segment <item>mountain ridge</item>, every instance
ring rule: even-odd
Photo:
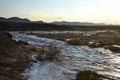
[[[103,23],[99,23],[85,22],[76,22],[62,21],[53,21],[55,22],[50,22],[49,24],[60,25],[64,25],[68,26],[66,25],[75,26],[104,26],[107,24]],[[27,23],[35,23],[39,24],[43,23],[47,23],[48,22],[38,21],[32,21],[26,18],[14,17],[7,18],[3,17],[0,17],[0,22],[14,22]]]
[[[26,23],[30,23],[31,21],[29,19],[25,18],[13,17],[8,18],[0,17],[0,22],[19,22]]]

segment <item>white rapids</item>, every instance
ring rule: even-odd
[[[93,49],[86,46],[77,46],[69,45],[66,43],[62,41],[51,39],[38,37],[34,35],[20,34],[17,32],[11,32],[12,36],[13,34],[13,39],[18,40],[20,40],[28,42],[28,43],[40,47],[38,46],[49,44],[56,44],[59,49],[61,50],[62,54],[62,61],[60,62],[51,62],[47,61],[41,62],[43,61],[37,61],[37,63],[33,63],[33,64],[30,68],[25,71],[25,76],[26,74],[29,78],[29,80],[69,80],[74,79],[77,71],[82,70],[91,70],[96,71],[100,74],[106,75],[108,77],[112,79],[110,80],[119,80],[120,78],[120,55],[116,53],[112,53],[112,52],[103,48],[99,48]],[[104,80],[108,80],[110,79],[106,79]]]

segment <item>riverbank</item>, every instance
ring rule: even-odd
[[[34,62],[35,64],[37,60],[44,61],[53,61],[60,60],[60,51],[57,49],[58,48],[52,45],[53,44],[49,45],[43,46],[40,48],[39,46],[39,48],[35,46],[31,45],[26,42],[20,40],[16,41],[18,40],[13,40],[13,38],[11,34],[10,33],[0,32],[1,39],[0,40],[0,80],[29,80],[28,77],[30,77],[24,74],[24,75],[21,73],[25,73],[25,70],[29,69],[31,65],[31,64],[28,64],[32,62],[33,62],[32,65]],[[35,61],[33,58],[33,54],[34,55],[38,55],[34,57],[35,58],[37,59]]]
[[[19,41],[20,42],[16,42],[16,41],[12,39],[12,35],[8,33],[6,33],[0,32],[0,80],[27,80],[27,78],[21,74],[23,73],[21,72],[25,72],[24,71],[28,66],[28,65],[31,60],[31,50],[30,52],[29,48],[26,47],[26,48],[23,46],[31,46],[25,42]]]

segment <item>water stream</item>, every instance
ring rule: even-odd
[[[105,75],[113,80],[120,80],[120,55],[116,53],[112,53],[112,52],[103,48],[95,48],[97,49],[90,48],[86,46],[77,46],[69,45],[66,43],[62,41],[51,39],[38,37],[34,35],[20,34],[17,32],[12,32],[13,38],[13,39],[18,40],[20,40],[28,42],[28,43],[39,47],[39,46],[49,44],[56,44],[59,49],[61,50],[62,60],[61,62],[51,62],[47,61],[41,62],[42,61],[37,61],[37,63],[33,63],[33,64],[30,68],[25,71],[25,75],[29,76],[29,80],[69,80],[74,79],[77,71],[82,70],[91,70],[96,71],[100,74]],[[110,79],[106,79],[104,80],[108,80]]]

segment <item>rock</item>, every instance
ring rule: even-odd
[[[30,45],[28,43],[20,40],[18,42],[19,45]]]
[[[10,38],[12,38],[12,35],[9,33],[7,32],[3,32]]]
[[[120,47],[115,45],[111,45],[113,46],[109,46],[108,49],[113,52],[118,53],[120,52]]]

